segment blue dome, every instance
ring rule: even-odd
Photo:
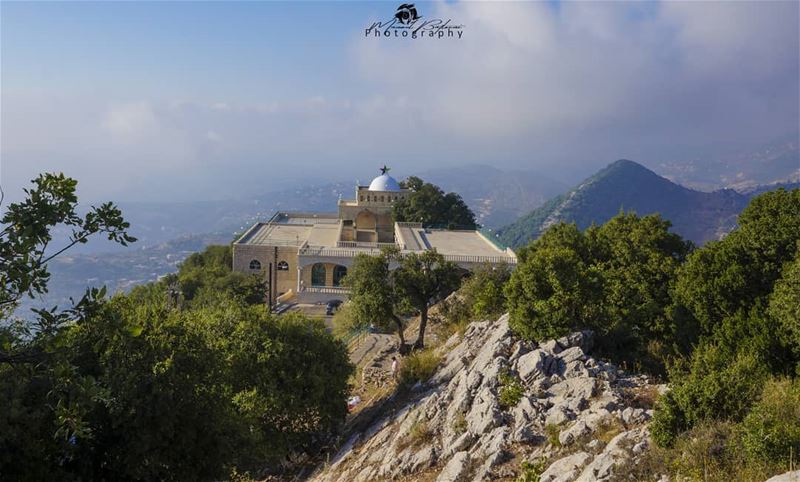
[[[392,177],[387,174],[383,174],[373,179],[368,188],[369,191],[400,191],[401,189],[399,183]]]

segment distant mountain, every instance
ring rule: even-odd
[[[676,183],[695,189],[708,191],[724,188],[730,188],[742,192],[749,191],[758,186],[782,182],[800,182],[800,153],[797,132],[753,149],[731,154],[715,159],[673,161],[660,163],[652,166],[657,172]]]
[[[437,185],[446,191],[459,193],[476,215],[479,223],[490,228],[497,228],[510,223],[531,210],[541,205],[548,199],[566,190],[568,185],[534,171],[517,170],[507,171],[484,165],[473,165],[464,167],[433,169],[416,174],[426,181]]]
[[[593,223],[602,224],[622,210],[633,211],[640,215],[658,213],[672,223],[673,231],[699,244],[718,238],[728,232],[734,227],[737,215],[747,204],[749,196],[730,189],[725,189],[708,193],[685,188],[664,178],[635,162],[627,160],[620,160],[611,164],[565,194],[556,197],[507,226],[498,230],[500,241],[513,246],[520,246],[539,236],[546,228],[560,221],[575,222],[582,230]]]

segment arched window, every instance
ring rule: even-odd
[[[347,272],[347,268],[344,266],[338,265],[334,267],[333,274],[333,286],[340,286],[342,279],[346,276]]]
[[[280,261],[277,265],[277,270],[282,271],[287,271],[289,270],[289,266],[287,262],[285,261]]]
[[[385,199],[383,195],[381,195],[380,200],[380,202],[384,202],[384,198]]]
[[[326,269],[324,264],[318,263],[312,266],[311,280],[312,286],[325,286],[326,276]]]
[[[249,264],[249,269],[254,270],[261,270],[261,264],[259,261],[254,259],[255,260],[251,260]]]

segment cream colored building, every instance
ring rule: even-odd
[[[383,173],[366,186],[357,186],[354,200],[339,200],[337,213],[278,212],[269,221],[257,223],[247,230],[233,245],[233,267],[235,271],[262,275],[269,286],[269,302],[295,296],[301,301],[317,301],[333,298],[345,298],[348,291],[340,284],[356,254],[378,254],[383,246],[395,246],[403,252],[418,252],[434,249],[446,258],[468,269],[484,263],[492,264],[505,263],[516,266],[516,255],[508,248],[502,249],[477,230],[449,230],[424,228],[420,223],[395,223],[392,219],[392,208],[395,203],[409,195],[410,191],[402,188],[394,178],[387,174],[385,167]]]

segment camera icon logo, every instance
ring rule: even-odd
[[[410,24],[414,21],[420,18],[414,5],[415,4],[403,4],[398,7],[395,17],[402,24]]]

